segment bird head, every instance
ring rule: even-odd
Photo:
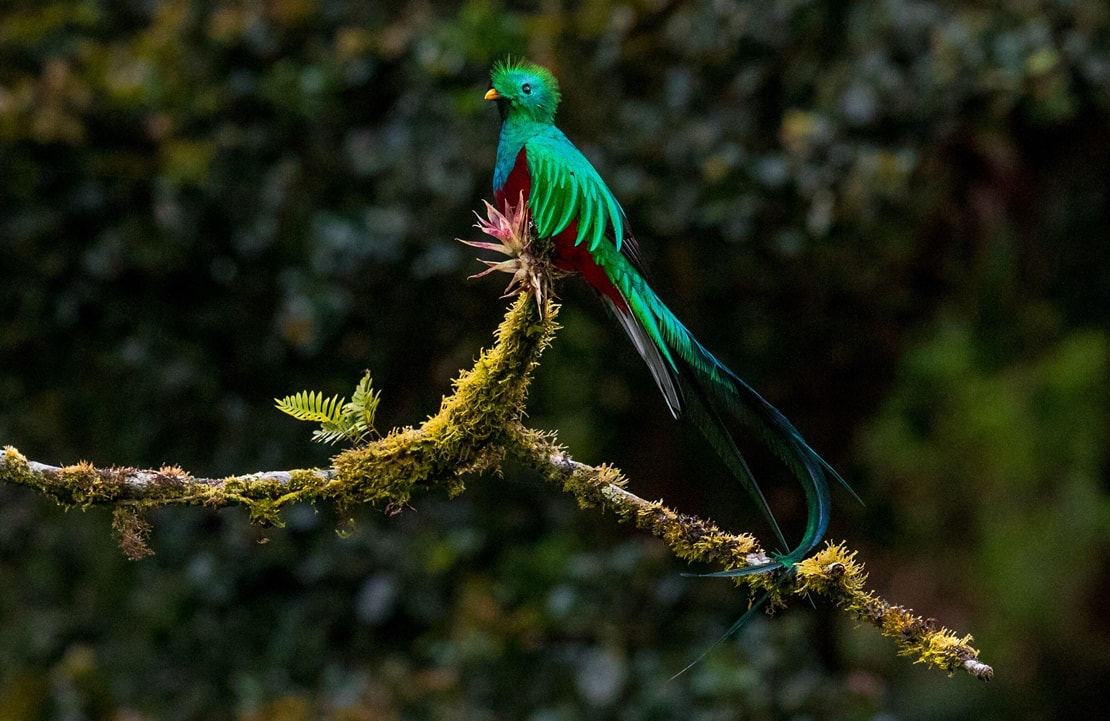
[[[484,96],[486,100],[496,101],[503,119],[514,118],[525,118],[544,123],[552,123],[561,96],[557,80],[546,68],[527,62],[506,60],[495,64],[491,72],[491,87]]]

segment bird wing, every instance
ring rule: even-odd
[[[608,235],[619,250],[626,241],[635,242],[627,232],[625,215],[619,203],[588,159],[553,125],[548,131],[534,136],[525,143],[528,168],[532,183],[532,192],[529,203],[539,238],[555,236],[577,219],[576,245],[585,242],[589,251],[593,254]]]

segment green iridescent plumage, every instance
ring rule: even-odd
[[[619,248],[624,236],[624,213],[615,197],[586,157],[553,124],[554,114],[561,97],[557,81],[546,69],[532,63],[498,63],[493,70],[492,89],[508,102],[513,116],[502,135],[495,175],[495,188],[503,184],[526,143],[528,170],[534,190],[529,204],[539,237],[552,237],[560,233],[572,222],[577,220],[576,243],[586,242],[591,253],[603,243],[610,228]]]
[[[494,188],[499,204],[514,203],[523,194],[539,237],[553,239],[553,263],[564,270],[581,273],[611,310],[648,365],[674,416],[689,414],[768,519],[784,548],[789,547],[755,479],[722,418],[722,414],[738,419],[788,467],[805,489],[808,512],[805,534],[799,544],[770,563],[723,572],[733,576],[791,567],[819,545],[829,522],[828,474],[848,486],[806,443],[791,422],[703,347],[659,298],[644,279],[637,248],[620,204],[590,162],[553,123],[561,96],[557,82],[548,70],[527,62],[504,62],[494,66],[486,98],[497,102],[503,120],[494,176]]]

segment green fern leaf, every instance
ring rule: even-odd
[[[375,392],[372,387],[372,380],[370,372],[366,371],[363,377],[357,385],[350,402],[345,405],[343,410],[346,417],[350,418],[355,425],[365,432],[372,431],[377,408],[380,398],[380,392]]]
[[[342,424],[325,424],[319,429],[313,432],[312,441],[330,444],[333,444],[341,440],[359,441],[361,435],[356,432],[352,427]]]
[[[278,409],[300,420],[320,423],[320,428],[313,433],[313,441],[333,444],[341,440],[359,443],[374,431],[373,424],[381,393],[373,391],[371,376],[368,370],[357,385],[350,403],[337,395],[326,399],[321,392],[303,391],[275,402]]]
[[[338,422],[343,418],[342,410],[345,400],[336,395],[329,399],[325,398],[321,392],[303,391],[280,400],[275,399],[276,405],[278,409],[302,421],[325,423],[333,423]]]

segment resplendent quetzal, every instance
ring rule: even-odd
[[[560,96],[558,82],[548,70],[532,63],[505,61],[492,67],[490,88],[484,98],[497,103],[502,120],[493,185],[499,209],[525,198],[537,237],[553,239],[552,262],[558,269],[581,274],[611,311],[646,362],[674,417],[688,413],[767,517],[784,549],[789,548],[751,471],[717,412],[719,408],[740,419],[792,472],[805,488],[808,512],[805,534],[797,546],[766,563],[711,575],[743,575],[790,567],[810,553],[821,541],[828,527],[830,500],[826,476],[845,482],[807,443],[783,415],[700,344],[652,290],[644,278],[638,248],[620,204],[590,162],[553,123]]]

